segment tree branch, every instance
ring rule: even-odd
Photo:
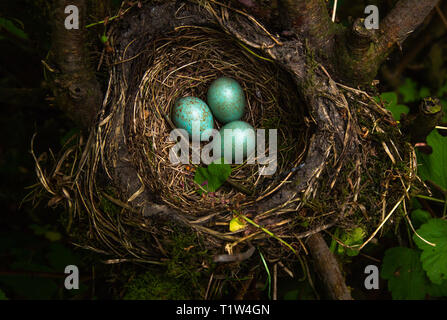
[[[390,52],[395,48],[395,44],[399,45],[420,25],[433,9],[440,0],[400,0],[396,5],[380,24],[381,35],[379,39],[376,51],[376,55],[383,61]]]
[[[87,128],[95,118],[101,104],[102,98],[102,94],[94,72],[89,62],[87,49],[85,25],[86,4],[84,0],[56,0],[53,16],[52,46],[50,60],[55,66],[56,71],[52,73],[51,86],[56,99],[57,105],[73,120],[82,127]],[[65,24],[65,20],[68,15],[65,11],[67,5],[75,5],[79,10],[79,29],[66,29]]]
[[[368,84],[373,80],[377,73],[380,66],[394,49],[396,44],[400,46],[403,41],[421,24],[438,2],[440,0],[400,0],[390,12],[383,20],[378,31],[371,30],[367,30],[363,23],[363,19],[359,19],[355,22],[351,31],[347,34],[341,35],[338,40],[335,50],[336,65],[335,69],[338,75],[339,79],[352,85]]]
[[[345,280],[339,267],[338,261],[334,255],[329,249],[321,234],[317,233],[309,237],[307,241],[317,271],[326,287],[331,298],[335,300],[352,300],[351,294],[345,283]]]
[[[439,124],[442,119],[443,115],[442,106],[438,98],[426,98],[420,103],[418,112],[413,113],[406,116],[402,118],[402,132],[410,137],[410,141],[413,143],[421,142],[425,142],[427,137],[435,127]]]
[[[312,48],[317,50],[321,53],[330,52],[336,31],[336,25],[331,21],[324,0],[279,0],[278,5],[280,15],[283,29],[291,31],[307,39],[309,44]]]

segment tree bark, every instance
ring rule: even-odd
[[[337,78],[353,86],[370,84],[376,75],[380,66],[391,52],[395,49],[396,45],[400,46],[403,41],[421,24],[431,11],[435,7],[439,0],[400,0],[383,20],[380,24],[379,30],[367,30],[364,25],[362,19],[356,20],[350,33],[339,35],[337,43],[334,49],[336,64],[334,69],[336,73]]]
[[[306,38],[311,48],[318,51],[320,55],[325,55],[330,52],[331,52],[336,32],[340,30],[331,20],[327,11],[326,5],[324,0],[279,0],[278,5],[280,15],[283,29],[288,31],[292,31],[296,34]]]
[[[400,0],[383,21],[380,28],[381,32],[375,55],[383,61],[390,52],[394,49],[396,44],[400,46],[403,41],[419,26],[434,8],[440,0]]]
[[[419,106],[418,111],[410,114],[402,118],[402,132],[410,137],[410,141],[413,143],[422,142],[426,142],[426,138],[435,127],[439,124],[442,119],[443,115],[442,106],[438,98],[425,98]]]
[[[325,285],[330,297],[335,300],[352,300],[350,291],[346,285],[343,275],[335,256],[329,249],[325,241],[321,235],[318,233],[309,237],[307,241],[312,257],[313,257],[316,270],[322,281]]]
[[[85,28],[86,4],[84,0],[56,0],[53,15],[52,46],[50,60],[55,66],[53,69],[51,83],[58,107],[62,109],[76,124],[83,128],[88,129],[94,120],[101,105],[103,97],[93,69],[90,63],[87,48],[87,40]],[[65,24],[65,20],[68,15],[64,9],[69,5],[75,5],[79,10],[79,29],[66,29]]]

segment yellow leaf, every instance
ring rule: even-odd
[[[244,228],[246,227],[246,223],[245,221],[238,218],[239,217],[235,217],[230,221],[229,228],[230,232],[234,232]]]

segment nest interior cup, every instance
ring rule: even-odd
[[[237,201],[242,207],[270,194],[279,188],[290,171],[302,161],[309,132],[309,127],[305,125],[304,116],[305,112],[290,75],[269,59],[264,57],[240,44],[237,40],[216,29],[190,26],[178,28],[174,31],[147,44],[146,58],[140,60],[145,71],[138,86],[133,111],[133,133],[130,139],[130,145],[135,153],[134,161],[144,182],[155,194],[159,195],[161,201],[187,214],[199,215],[227,209],[229,203]],[[233,164],[230,178],[233,184],[225,183],[213,194],[199,194],[199,187],[194,181],[194,171],[204,164],[171,164],[169,155],[170,149],[177,143],[169,140],[170,132],[175,128],[170,118],[175,101],[180,97],[193,96],[206,101],[207,92],[212,82],[219,77],[229,77],[236,80],[245,92],[246,102],[245,112],[241,120],[245,121],[256,129],[277,129],[277,170],[272,176],[265,176],[258,174],[261,166],[256,160],[254,164]],[[219,129],[224,125],[215,119],[214,128]],[[266,147],[267,153],[269,137],[266,133]],[[201,142],[203,146],[210,142]]]

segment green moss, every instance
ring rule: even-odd
[[[120,213],[122,208],[112,202],[105,197],[101,195],[99,207],[102,211],[112,216],[116,216]],[[111,187],[112,186],[107,186],[104,190],[103,192],[109,196],[116,199],[119,199],[118,193],[115,188]]]
[[[280,118],[278,117],[271,117],[267,118],[264,118],[262,122],[261,127],[264,129],[275,129],[279,127],[281,122]]]
[[[127,285],[127,291],[124,297],[125,300],[184,300],[193,298],[193,293],[188,282],[184,281],[164,275],[157,274],[155,270],[144,273],[136,278]]]
[[[208,253],[203,247],[201,239],[195,234],[189,231],[181,230],[178,228],[174,230],[174,234],[171,238],[166,249],[170,254],[170,259],[166,262],[167,270],[167,274],[172,277],[189,279],[193,287],[200,287],[200,280],[207,276],[205,271],[202,266],[204,261],[205,262],[210,265],[211,258]]]
[[[162,242],[162,246],[169,255],[164,264],[164,267],[158,268],[154,268],[138,276],[126,286],[127,291],[123,299],[136,299],[141,300],[152,299],[170,299],[174,300],[189,299],[196,299],[202,297],[204,293],[203,291],[209,278],[209,274],[210,268],[204,268],[204,265],[211,266],[211,258],[207,250],[203,248],[203,242],[200,237],[196,234],[186,229],[171,226],[173,234],[168,239]]]
[[[100,209],[106,213],[110,214],[110,215],[114,216],[119,214],[121,210],[121,208],[116,205],[109,200],[104,197],[101,197],[100,204]]]

